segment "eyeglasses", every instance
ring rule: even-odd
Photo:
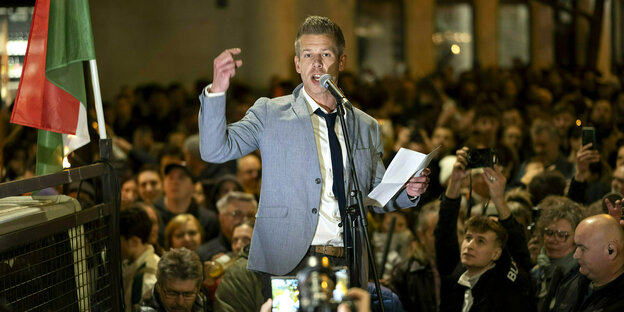
[[[180,292],[172,290],[170,290],[164,287],[162,287],[163,292],[164,296],[168,299],[176,299],[180,297],[178,296],[182,296],[184,300],[194,300],[197,293],[197,290],[196,290],[192,292]]]
[[[232,211],[230,214],[233,218],[238,219],[248,218],[250,219],[255,217],[255,214],[252,212],[250,212],[246,214],[239,210],[235,210],[237,211]]]
[[[560,241],[566,241],[570,234],[566,231],[554,230],[548,229],[550,228],[545,228],[544,230],[544,234],[549,237],[556,236],[556,238]]]

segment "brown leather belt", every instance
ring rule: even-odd
[[[319,254],[336,257],[344,257],[345,253],[344,252],[344,247],[340,247],[323,245],[312,245],[310,249],[315,252]]]

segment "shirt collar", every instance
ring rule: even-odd
[[[469,277],[468,275],[468,271],[465,271],[460,277],[458,281],[458,284],[465,286],[471,289],[475,286],[481,276],[486,272],[491,269],[495,266],[495,265],[494,261],[490,266],[481,272],[475,275]]]
[[[302,87],[301,91],[307,104],[307,106],[310,115],[313,115],[316,110],[320,108],[324,113],[329,114],[336,112],[337,112],[337,108],[332,111],[333,112],[328,112],[324,109],[306,92],[305,87]],[[346,110],[345,108],[343,117],[344,115],[346,118]]]

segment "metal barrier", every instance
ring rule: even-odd
[[[101,188],[100,202],[90,207],[81,207],[73,202],[74,209],[67,213],[67,205],[61,210],[51,207],[60,201],[43,200],[41,204],[29,209],[27,222],[13,220],[13,224],[27,224],[24,228],[14,229],[0,226],[0,311],[121,311],[123,299],[122,293],[118,219],[118,188],[112,167],[103,162],[53,174],[0,184],[0,198],[16,195],[82,180],[97,179]],[[2,208],[7,209],[0,200],[0,220],[2,220]],[[33,200],[42,199],[35,196]]]

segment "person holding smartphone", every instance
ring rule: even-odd
[[[506,179],[502,173],[489,167],[484,168],[482,175],[487,185],[491,199],[498,213],[498,221],[486,216],[479,215],[471,217],[465,224],[464,238],[460,248],[457,238],[457,222],[461,201],[460,192],[462,180],[471,174],[468,164],[468,148],[464,147],[456,152],[457,157],[445,193],[441,199],[438,223],[434,232],[435,236],[436,263],[440,275],[441,285],[440,311],[498,311],[519,312],[534,311],[535,307],[530,297],[530,279],[526,271],[531,267],[524,229],[511,214],[504,198]]]

